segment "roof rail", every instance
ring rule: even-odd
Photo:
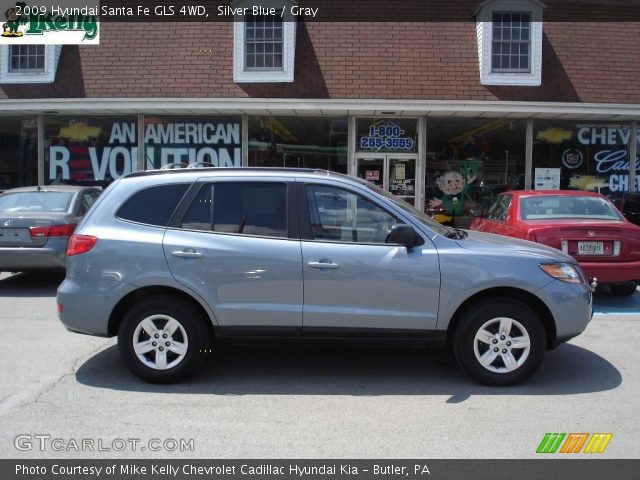
[[[204,172],[221,171],[234,171],[279,172],[277,171],[286,172],[313,173],[329,175],[334,172],[322,169],[300,168],[268,167],[214,167],[204,166],[202,167],[189,165],[177,162],[166,165],[159,169],[132,172],[123,178],[143,177],[146,176],[171,174],[188,173],[193,173],[194,170],[200,170]]]

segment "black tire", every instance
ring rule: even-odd
[[[541,363],[545,355],[547,342],[545,330],[539,316],[528,306],[518,301],[506,298],[493,298],[484,300],[469,307],[464,313],[454,332],[453,344],[456,360],[463,370],[480,383],[492,386],[503,386],[514,385],[523,381],[533,375]],[[499,323],[490,326],[486,329],[497,336],[489,343],[478,342],[478,349],[480,357],[489,350],[500,347],[507,351],[507,355],[511,354],[510,358],[519,362],[527,350],[505,345],[509,338],[501,339],[499,329],[500,324],[496,319],[503,317],[509,318],[516,321],[528,334],[530,346],[528,353],[524,358],[521,365],[511,371],[492,371],[488,368],[501,369],[506,369],[505,357],[499,349],[496,359],[486,369],[479,361],[474,350],[475,336],[486,323],[492,320]],[[515,337],[524,336],[515,322],[510,333]],[[499,343],[490,347],[494,339]]]
[[[198,370],[202,364],[211,345],[211,335],[206,323],[206,319],[193,306],[179,298],[161,295],[156,295],[144,299],[135,304],[125,315],[119,327],[118,338],[118,344],[121,358],[132,373],[146,381],[156,383],[171,383],[184,380]],[[173,318],[179,323],[183,330],[177,329],[175,334],[165,340],[169,341],[181,341],[188,344],[185,355],[178,355],[166,349],[167,367],[171,365],[172,360],[183,357],[175,366],[164,369],[155,369],[145,363],[139,358],[134,349],[134,336],[137,341],[146,335],[146,330],[136,334],[136,330],[142,321],[155,315],[166,316]],[[153,350],[144,355],[150,363],[155,363],[159,351]],[[162,326],[164,319],[155,320],[156,324]],[[160,343],[165,341],[161,338],[157,338]],[[186,342],[184,342],[183,331],[186,336]],[[149,341],[155,340],[149,336]]]
[[[637,283],[629,282],[630,283],[619,284],[615,284],[610,286],[613,295],[618,296],[630,296],[634,294],[637,289]]]

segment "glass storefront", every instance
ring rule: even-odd
[[[0,191],[16,187],[37,184],[37,121],[34,117],[8,118],[0,118]]]
[[[525,188],[527,119],[450,117],[400,118],[247,115],[248,132],[243,132],[243,117],[237,115],[44,115],[42,138],[43,157],[40,171],[38,167],[38,120],[34,117],[0,117],[0,190],[38,183],[38,173],[43,184],[80,184],[105,186],[115,179],[143,167],[147,169],[160,168],[170,164],[199,164],[203,166],[240,167],[246,161],[248,166],[317,168],[356,175],[379,186],[430,213],[461,218],[481,214],[497,194],[505,190]],[[628,190],[631,124],[561,120],[533,120],[531,189],[574,189],[593,190],[610,195]],[[636,183],[640,191],[640,165],[638,161]]]
[[[44,184],[107,185],[115,179],[137,170],[137,116],[47,116],[45,120]]]
[[[631,125],[552,120],[534,120],[534,136],[532,162],[532,189],[571,189],[595,191],[608,195],[629,191],[629,149],[631,133]],[[640,175],[635,181],[640,187]],[[640,161],[637,167],[640,174]]]
[[[218,167],[240,167],[242,163],[242,148],[241,117],[211,117],[175,116],[144,116],[144,156],[146,169],[160,168],[169,164],[195,164]]]
[[[348,122],[346,117],[309,117],[301,116],[293,117],[249,116],[249,137],[248,166],[264,167],[315,168],[330,170],[347,174],[348,130]]]
[[[444,119],[430,118],[427,123],[427,141],[425,187],[425,210],[434,215],[439,213],[452,218],[461,217],[459,224],[469,223],[470,216],[481,214],[492,203],[494,196],[505,190],[524,189],[525,182],[526,121],[509,119],[449,118]]]

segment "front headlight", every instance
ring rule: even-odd
[[[582,282],[582,278],[579,272],[573,265],[566,263],[555,263],[551,264],[541,264],[540,267],[545,273],[558,280],[565,282],[578,284]]]

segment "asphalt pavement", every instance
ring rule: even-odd
[[[640,385],[640,330],[640,292],[627,299],[616,298],[604,290],[596,295],[596,314],[584,334],[548,354],[538,373],[523,385],[507,388],[480,387],[436,353],[421,349],[320,347],[315,348],[227,347],[214,349],[202,373],[188,383],[166,386],[145,384],[130,374],[120,360],[114,339],[103,339],[68,333],[55,315],[55,291],[61,275],[23,274],[10,277],[3,273],[0,277],[0,360],[0,458],[366,458],[531,458],[546,432],[609,432],[614,434],[602,458],[637,458],[640,430],[636,419]],[[82,440],[94,441],[94,449],[80,448]],[[182,439],[186,449],[173,448]],[[119,452],[121,439],[129,445]]]

